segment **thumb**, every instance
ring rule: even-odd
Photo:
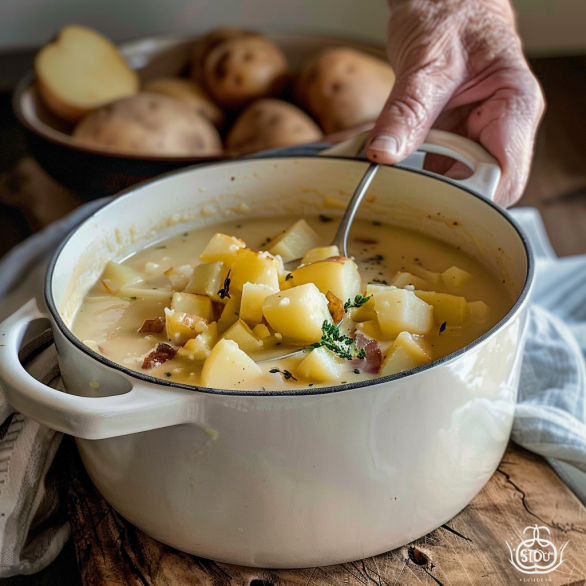
[[[391,93],[370,135],[366,148],[367,157],[372,161],[385,164],[393,164],[401,161],[414,152],[423,142],[436,119],[450,99],[455,89],[455,84],[442,75],[432,72],[424,66],[412,73],[398,76]]]

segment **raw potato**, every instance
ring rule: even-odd
[[[321,238],[307,223],[303,218],[288,228],[282,233],[275,237],[271,240],[269,252],[274,256],[279,255],[283,262],[288,262],[302,258],[306,253],[310,249],[320,242]]]
[[[330,324],[332,320],[328,308],[328,302],[324,294],[311,282],[297,287],[268,296],[263,303],[263,313],[269,325],[276,331],[283,335],[285,340],[294,344],[305,345],[320,341],[322,337],[322,326],[325,320]]]
[[[54,114],[70,122],[75,122],[94,110],[114,101],[136,94],[139,88],[138,76],[127,64],[116,48],[107,38],[88,28],[76,25],[63,27],[55,41],[46,45],[40,50],[35,59],[35,71],[41,96],[44,102]]]
[[[103,150],[135,155],[158,155],[183,157],[217,155],[221,150],[221,139],[215,127],[206,119],[200,116],[188,106],[169,97],[150,93],[143,93],[112,103],[88,115],[79,122],[73,132],[73,137],[86,146]]]
[[[202,386],[218,389],[236,390],[259,390],[263,385],[263,381],[267,376],[261,369],[246,353],[239,349],[238,344],[231,340],[222,339],[216,344],[204,364],[201,377]]]
[[[324,50],[312,59],[302,68],[296,83],[296,94],[299,104],[318,121],[323,131],[327,134],[349,129],[377,118],[391,91],[395,80],[395,74],[389,64],[381,60],[350,48],[333,48]]]
[[[221,129],[225,121],[225,117],[223,111],[211,99],[202,87],[192,80],[181,78],[159,78],[148,83],[143,87],[143,91],[158,94],[165,95],[181,102],[193,109],[196,113],[210,121],[216,128]]]
[[[206,88],[221,105],[233,109],[240,108],[257,99],[277,95],[283,88],[287,73],[288,63],[282,51],[272,42],[260,36],[238,36],[220,44],[211,51],[205,61],[204,74]]]
[[[226,139],[226,147],[230,150],[245,153],[280,147],[293,146],[318,141],[323,134],[315,122],[304,112],[292,104],[281,100],[266,98],[257,101],[250,105],[237,119]]]
[[[196,82],[203,83],[204,69],[205,62],[209,54],[215,47],[228,40],[243,36],[253,36],[257,33],[246,31],[236,27],[220,27],[209,32],[202,38],[195,43],[192,55],[191,76]]]

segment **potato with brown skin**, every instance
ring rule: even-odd
[[[393,87],[395,75],[393,70],[389,64],[379,59],[353,49],[340,47],[323,50],[304,65],[297,78],[295,91],[297,102],[316,119],[326,134],[342,131],[377,119]]]
[[[171,77],[167,78],[159,78],[146,83],[142,91],[164,95],[184,103],[192,108],[200,115],[207,119],[219,129],[223,126],[225,119],[224,113],[205,91],[201,85],[192,80],[183,78]]]
[[[204,75],[204,64],[210,52],[216,47],[225,41],[242,36],[253,36],[258,34],[253,32],[244,30],[236,27],[220,27],[209,32],[196,42],[194,46],[191,61],[191,76],[197,83],[202,83]]]
[[[205,62],[204,75],[206,88],[219,103],[227,108],[234,109],[240,108],[259,98],[276,96],[280,93],[286,80],[288,65],[286,58],[277,45],[265,38],[258,36],[241,36],[222,43],[210,52]]]
[[[261,99],[250,105],[238,118],[226,138],[226,145],[228,149],[242,153],[254,152],[266,149],[298,145],[318,141],[323,134],[315,122],[304,112],[292,104],[278,99]]]
[[[79,122],[73,132],[73,137],[86,146],[97,149],[135,155],[166,156],[207,156],[215,155],[221,151],[221,140],[217,131],[211,123],[184,104],[166,96],[149,93],[142,93],[135,96],[112,103],[88,115]]]

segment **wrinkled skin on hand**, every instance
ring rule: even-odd
[[[515,29],[514,16],[508,0],[389,0],[392,10],[389,27],[388,56],[397,76],[395,86],[370,136],[366,151],[371,160],[389,164],[399,162],[419,147],[432,127],[455,132],[478,142],[497,159],[503,172],[495,200],[506,207],[520,198],[528,177],[536,130],[544,110],[544,102],[539,84],[529,69],[521,50],[520,42]],[[459,163],[446,170],[446,159],[427,157],[426,168],[457,177]]]

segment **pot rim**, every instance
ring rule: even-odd
[[[284,396],[325,395],[385,384],[435,368],[458,358],[470,350],[483,343],[494,335],[515,317],[527,301],[534,281],[535,269],[534,256],[528,240],[521,227],[505,208],[453,180],[431,172],[398,165],[388,165],[400,170],[447,183],[478,199],[499,213],[515,230],[521,240],[525,252],[527,264],[527,274],[520,294],[505,316],[484,334],[456,351],[422,366],[380,378],[334,386],[272,391],[262,390],[226,390],[185,384],[157,378],[128,368],[111,360],[92,350],[76,337],[63,321],[55,304],[51,288],[55,268],[60,255],[72,236],[98,213],[116,203],[120,198],[178,174],[189,173],[212,166],[220,167],[241,162],[231,160],[198,164],[167,172],[123,190],[113,199],[87,218],[67,235],[55,251],[48,266],[45,280],[44,295],[50,314],[60,331],[76,348],[102,364],[140,381],[172,388],[215,395],[248,396]],[[247,160],[266,160],[315,159],[315,155],[308,155],[251,157]],[[358,162],[367,164],[367,160],[351,159],[346,157],[321,155],[320,159],[326,159]]]

